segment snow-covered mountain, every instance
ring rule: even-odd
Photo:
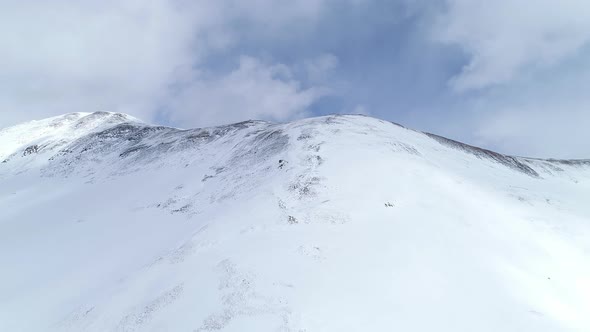
[[[250,121],[220,127],[184,130],[149,125],[124,114],[102,112],[69,114],[0,130],[0,331],[494,331],[590,331],[590,161],[541,160],[502,155],[365,116],[327,116],[280,124]]]

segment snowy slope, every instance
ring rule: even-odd
[[[281,124],[251,121],[221,127],[185,130],[147,125],[127,115],[103,112],[70,114],[0,130],[0,308],[0,331],[557,331],[590,331],[590,161],[536,160],[501,155],[365,116],[328,116]]]

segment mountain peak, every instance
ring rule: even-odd
[[[127,114],[110,112],[95,112],[91,113],[83,112],[76,112],[61,115],[40,120],[35,120],[9,127],[0,129],[0,161],[6,160],[18,153],[27,153],[33,151],[39,152],[41,149],[52,150],[68,144],[79,138],[94,132],[100,131],[124,123],[141,123],[141,121]]]

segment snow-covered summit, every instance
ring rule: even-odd
[[[113,331],[185,330],[190,331],[581,331],[590,330],[590,228],[590,162],[536,159],[507,156],[365,116],[339,115],[305,119],[283,124],[249,121],[225,126],[187,130],[149,125],[125,115],[113,113],[75,113],[0,130],[0,240],[0,330]]]
[[[435,135],[411,130],[397,124],[359,115],[337,115],[307,119],[287,124],[273,124],[261,121],[250,121],[217,127],[186,130],[159,126],[148,125],[133,117],[122,113],[97,112],[93,113],[72,113],[37,121],[33,121],[5,129],[0,129],[0,160],[5,164],[13,164],[12,169],[19,172],[34,166],[40,167],[48,163],[55,164],[67,159],[67,155],[73,154],[77,162],[87,159],[97,160],[106,158],[110,154],[118,155],[123,159],[132,156],[134,166],[143,158],[147,160],[155,158],[162,160],[167,153],[177,156],[181,151],[190,155],[192,151],[219,140],[223,141],[229,137],[230,143],[238,137],[251,138],[253,134],[274,134],[264,140],[273,140],[288,136],[295,129],[304,128],[300,132],[318,131],[327,134],[325,139],[337,139],[340,131],[349,136],[361,135],[376,139],[381,139],[383,144],[392,145],[409,153],[418,153],[419,149],[440,150],[461,154],[460,159],[478,159],[493,165],[500,165],[533,177],[560,172],[564,166],[581,167],[590,166],[590,160],[561,160],[549,159],[545,160],[508,156],[491,151],[471,146]],[[249,147],[242,142],[241,148],[256,148],[260,144],[255,138]],[[442,162],[433,155],[429,162]],[[114,158],[108,161],[120,164],[120,160]],[[69,162],[71,172],[75,170],[76,166]],[[119,169],[124,166],[118,165],[113,169]]]
[[[36,121],[32,121],[6,128],[0,128],[0,159],[5,160],[17,153],[29,154],[33,152],[38,152],[45,149],[51,150],[64,146],[81,137],[123,123],[141,123],[138,119],[126,114],[107,112],[100,112],[88,113],[78,112],[76,113],[71,113]]]

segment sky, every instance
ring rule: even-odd
[[[361,113],[504,153],[536,157],[590,158],[590,9],[587,0],[286,0],[126,0],[78,1],[0,0],[0,128],[21,122],[72,112],[112,111],[131,114],[147,122],[185,128],[211,126],[253,119],[283,122],[306,117],[338,113]]]

